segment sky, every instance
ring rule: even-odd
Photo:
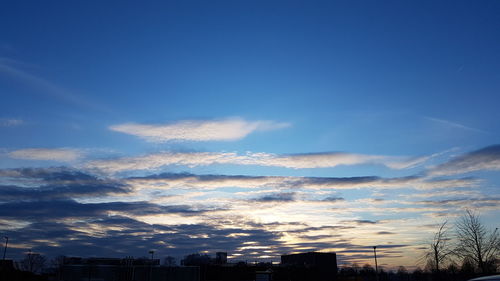
[[[57,255],[114,257],[147,256],[151,249],[159,257],[226,251],[230,260],[279,261],[282,254],[312,251],[337,252],[339,263],[373,263],[372,246],[377,245],[379,264],[386,267],[422,265],[419,259],[440,223],[447,220],[451,226],[468,208],[477,211],[487,228],[499,228],[500,206],[500,35],[500,2],[495,0],[473,1],[218,1],[5,1],[0,2],[0,235],[9,237],[7,258],[19,259],[29,250],[53,257]]]

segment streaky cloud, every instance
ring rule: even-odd
[[[104,256],[121,257],[129,255],[140,256],[146,254],[144,246],[148,245],[160,255],[166,253],[177,257],[195,252],[209,250],[210,252],[225,251],[232,253],[237,253],[245,257],[252,257],[257,256],[254,249],[243,249],[242,245],[247,241],[253,241],[258,245],[268,249],[281,248],[286,247],[280,239],[280,233],[268,231],[263,229],[243,229],[231,227],[217,228],[207,223],[172,225],[167,226],[155,224],[148,224],[132,218],[116,215],[91,217],[85,220],[74,220],[66,222],[57,222],[50,220],[41,220],[34,222],[23,228],[6,232],[4,233],[10,237],[16,237],[16,243],[28,246],[35,251],[51,256],[61,255],[76,256]],[[11,248],[10,252],[20,256],[25,249]],[[280,255],[279,251],[272,256]]]
[[[21,200],[57,200],[67,198],[92,197],[117,194],[125,194],[130,191],[126,188],[120,185],[101,183],[97,182],[93,184],[88,183],[84,184],[56,185],[52,185],[35,188],[29,188],[17,186],[10,186],[0,185],[0,202],[12,200],[14,201]]]
[[[321,200],[321,201],[328,202],[340,202],[345,201],[345,198],[341,197],[329,196],[331,197],[327,197]]]
[[[0,170],[0,202],[15,201],[56,200],[71,199],[86,197],[98,197],[115,194],[128,194],[131,190],[128,185],[119,180],[103,179],[72,169],[62,167],[58,168],[37,168],[3,169]]]
[[[65,218],[87,218],[99,216],[105,216],[118,213],[133,216],[140,216],[162,214],[180,214],[185,216],[200,214],[209,210],[198,210],[186,205],[175,205],[167,206],[149,203],[144,201],[128,202],[83,203],[80,203],[74,200],[64,199],[66,200],[45,200],[29,201],[9,202],[0,204],[0,217],[5,218],[10,218],[26,220],[35,220],[42,219],[55,220]]]
[[[8,153],[8,156],[15,159],[32,160],[52,161],[65,162],[72,162],[77,160],[83,156],[83,153],[79,150],[75,149],[63,148],[27,148],[25,149],[15,150]]]
[[[457,199],[435,200],[429,200],[419,201],[415,203],[424,205],[433,206],[448,206],[461,207],[459,208],[466,207],[475,208],[477,209],[494,207],[492,208],[500,209],[500,197],[484,197],[482,198],[461,198]]]
[[[109,129],[115,131],[136,136],[151,142],[184,141],[232,141],[241,139],[253,132],[258,131],[267,131],[289,127],[290,123],[282,123],[271,121],[247,121],[240,119],[229,119],[216,121],[206,120],[200,121],[188,120],[167,124],[149,124],[127,123],[110,126]]]
[[[435,180],[414,176],[390,178],[382,178],[374,176],[348,177],[309,177],[287,176],[268,176],[220,175],[197,175],[186,173],[175,174],[169,173],[165,173],[143,177],[133,177],[125,179],[125,182],[137,189],[150,189],[192,188],[207,189],[230,187],[255,188],[300,189],[361,189],[359,188],[377,189],[413,188],[423,190],[447,189],[457,187],[471,187],[475,186],[480,182],[476,179],[471,177],[460,179],[443,179]]]
[[[433,176],[440,176],[462,174],[477,171],[482,171],[487,170],[492,171],[496,171],[500,170],[500,145],[497,144],[480,149],[457,157],[445,163],[436,166],[430,169],[428,173]]]
[[[175,165],[192,167],[213,165],[220,164],[243,165],[249,165],[277,167],[296,169],[328,168],[343,165],[382,165],[394,169],[405,169],[413,167],[428,158],[416,160],[412,158],[374,155],[355,154],[339,152],[314,153],[281,155],[266,153],[254,153],[238,154],[234,152],[160,152],[152,154],[140,156],[98,160],[87,162],[84,166],[90,169],[94,168],[109,173],[116,173],[125,171],[142,170],[152,170],[171,165]]]
[[[78,183],[97,180],[97,177],[79,170],[73,168],[63,167],[33,168],[20,168],[4,169],[0,169],[0,178],[10,178],[15,179],[18,181],[29,180],[40,181],[44,181],[45,183],[68,182],[74,183],[78,181]]]
[[[24,85],[29,87],[35,90],[34,93],[48,97],[50,97],[68,104],[75,105],[79,107],[106,112],[110,110],[101,105],[87,101],[84,97],[62,87],[50,81],[38,76],[22,70],[19,66],[26,64],[9,59],[5,59],[0,59],[0,75],[4,75],[20,82]]]
[[[297,195],[293,192],[288,192],[284,193],[277,193],[263,196],[253,200],[261,202],[290,202],[295,201],[295,195]]]
[[[481,133],[486,133],[486,132],[480,129],[474,128],[467,126],[454,122],[451,121],[438,118],[430,117],[423,117],[426,119],[433,122],[452,128],[454,128],[463,130],[476,132]]]
[[[24,120],[20,119],[8,118],[0,118],[0,127],[14,127],[22,125],[25,123]]]

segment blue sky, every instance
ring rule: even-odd
[[[0,5],[0,177],[5,196],[0,198],[0,209],[11,210],[0,216],[0,229],[11,237],[13,258],[30,248],[48,255],[146,255],[150,248],[162,254],[180,256],[198,251],[227,250],[232,258],[277,260],[281,253],[310,250],[337,251],[344,261],[368,262],[371,255],[348,252],[375,244],[387,247],[385,266],[416,265],[419,248],[443,219],[454,220],[466,207],[478,210],[489,227],[498,227],[500,115],[499,105],[500,77],[499,1],[161,1],[137,4],[131,1],[47,1],[3,1]],[[117,237],[125,237],[129,244],[98,252]],[[52,229],[55,242],[40,236],[44,229]],[[136,243],[144,232],[152,233],[145,243]],[[60,213],[66,207],[76,211],[61,217]],[[31,235],[22,234],[26,228],[40,230]],[[112,250],[119,247],[131,250],[131,254]],[[40,212],[16,212],[37,207]]]

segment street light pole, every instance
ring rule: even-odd
[[[375,265],[376,275],[376,279],[377,281],[379,280],[378,269],[377,259],[376,252],[376,246],[373,246],[374,253]]]
[[[151,254],[150,270],[149,275],[149,281],[151,281],[152,275],[152,269],[153,263],[154,251],[152,250],[148,252]]]
[[[3,237],[6,239],[5,244],[3,256],[3,260],[5,260],[6,256],[6,252],[9,238],[6,236]]]

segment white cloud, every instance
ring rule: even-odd
[[[325,168],[343,165],[376,164],[384,165],[391,168],[403,169],[414,165],[405,163],[409,161],[405,158],[375,155],[370,155],[343,153],[324,153],[280,155],[265,153],[249,153],[241,155],[233,152],[196,152],[192,153],[174,152],[161,152],[158,153],[134,157],[129,157],[106,160],[98,160],[92,161],[86,164],[86,168],[96,168],[103,171],[112,173],[133,170],[149,170],[171,165],[179,165],[191,167],[202,166],[217,164],[250,165],[281,167],[294,169],[317,168]],[[398,161],[401,162],[398,166]]]
[[[211,121],[193,121],[187,120],[169,124],[157,125],[130,123],[115,125],[110,127],[111,130],[137,136],[151,142],[163,142],[175,140],[194,141],[225,141],[238,140],[243,138],[255,131],[265,131],[289,127],[290,123],[279,123],[271,121],[247,121],[239,119],[229,119],[231,120]]]
[[[12,151],[7,155],[12,158],[16,159],[33,160],[41,160],[52,161],[67,162],[71,162],[76,160],[82,156],[82,154],[79,150],[62,148],[51,149],[45,148],[27,148],[29,149],[24,149]]]
[[[321,153],[305,154],[283,155],[279,155],[263,153],[256,153],[251,155],[249,162],[256,165],[269,166],[283,167],[296,169],[311,168],[319,168],[334,167],[340,165],[354,165],[358,164],[379,163],[384,162],[388,158],[384,156],[343,153],[338,153]]]
[[[192,153],[161,152],[159,153],[135,157],[129,157],[107,160],[97,160],[86,163],[86,168],[96,168],[103,171],[111,173],[134,170],[148,170],[160,168],[160,167],[170,165],[183,165],[191,167],[218,164],[226,164],[233,163],[237,161],[243,161],[246,156],[239,156],[234,153],[212,153],[208,152]]]
[[[405,169],[412,168],[425,162],[433,156],[426,156],[417,158],[409,157],[401,157],[378,155],[359,154],[339,152],[325,152],[323,153],[293,154],[291,155],[279,155],[263,153],[259,153],[251,154],[256,165],[283,167],[295,169],[314,168],[324,168],[333,167],[341,165],[355,165],[368,164],[383,165],[392,169]]]
[[[19,126],[25,123],[24,122],[24,121],[20,119],[4,118],[0,118],[0,127],[12,127]]]
[[[474,197],[478,197],[482,193],[478,190],[450,190],[449,189],[445,190],[437,191],[433,190],[432,192],[420,193],[414,193],[407,195],[402,196],[402,197],[409,198],[427,198],[448,197],[457,197],[457,196],[473,198]]]

